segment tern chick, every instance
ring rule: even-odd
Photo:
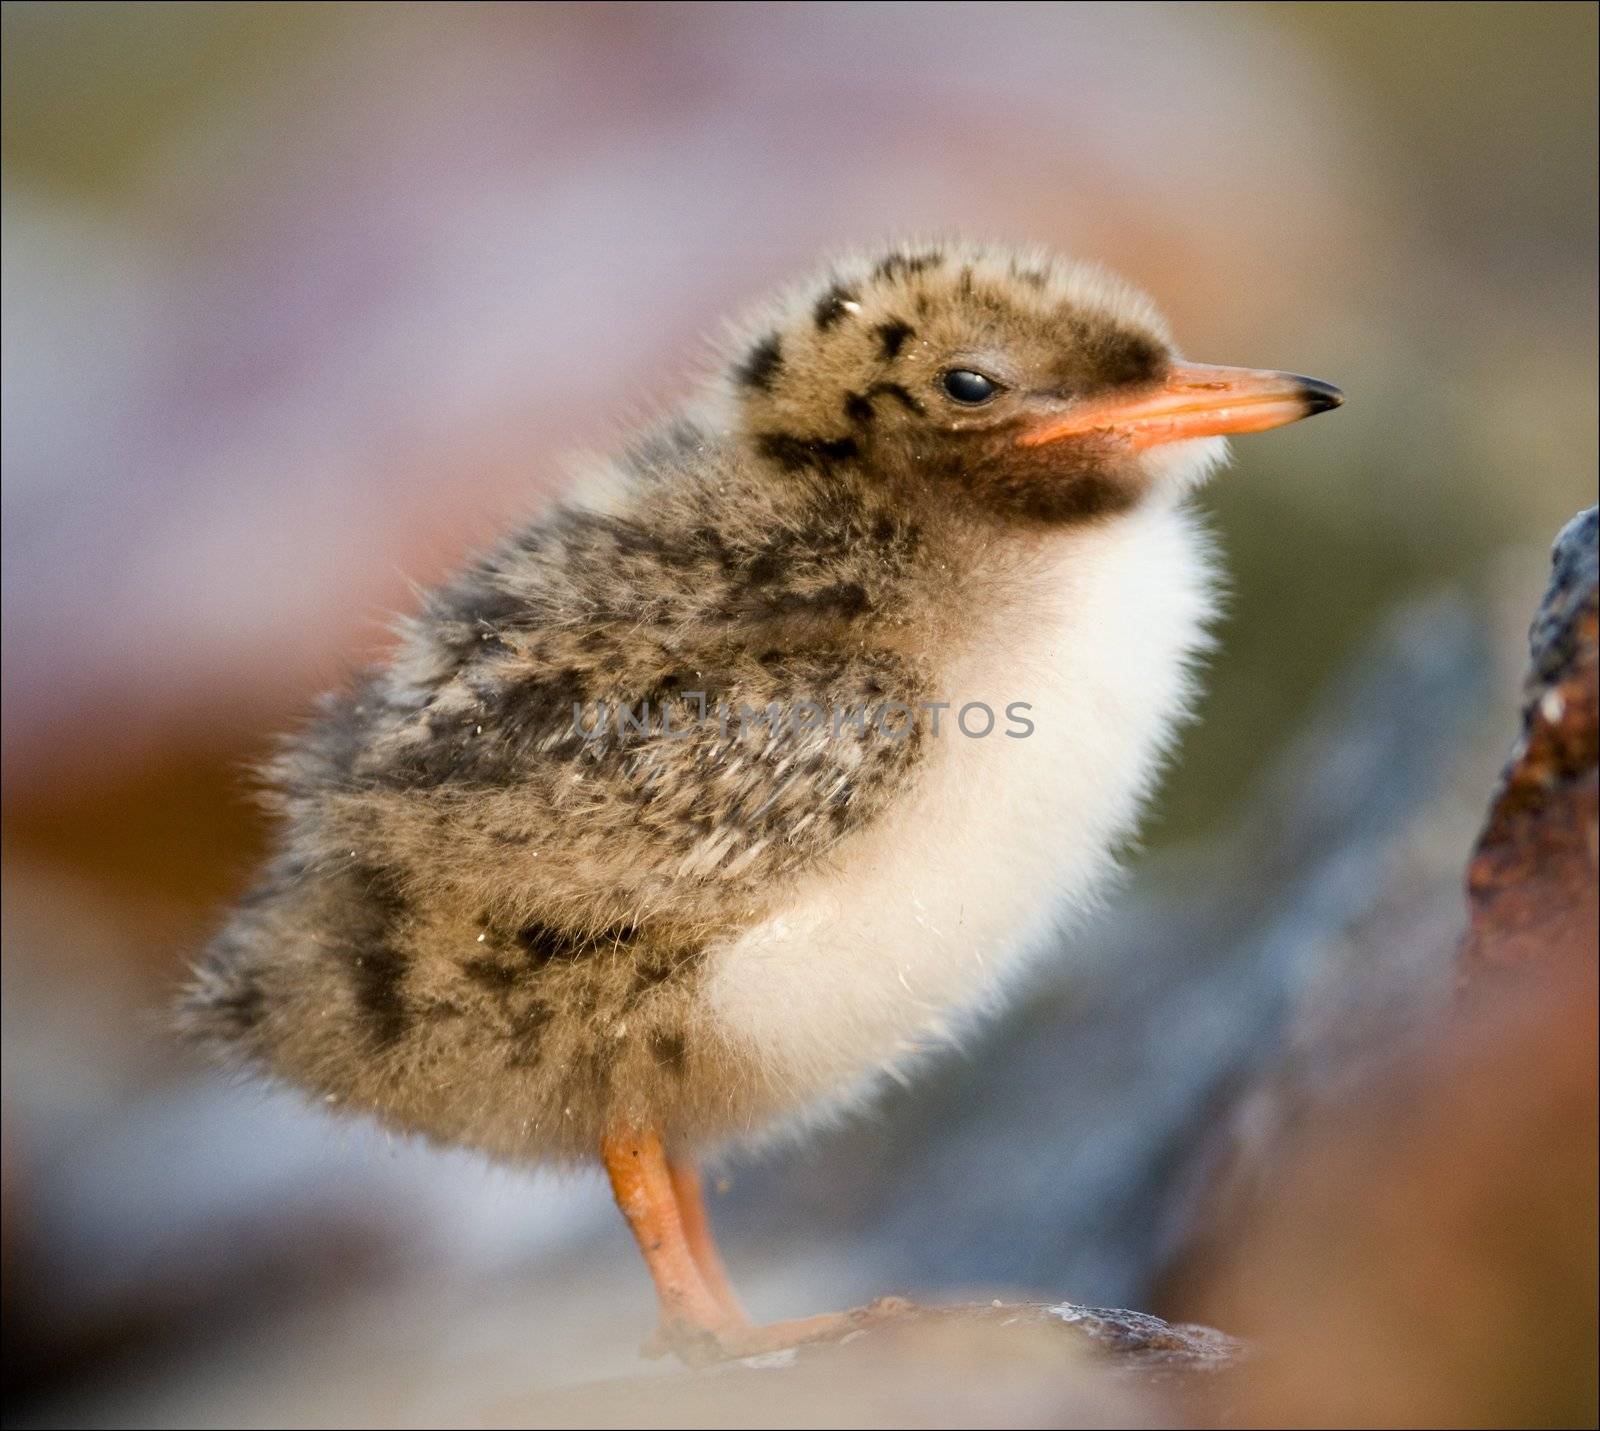
[[[754,1328],[733,1296],[712,1242],[695,1169],[706,1153],[847,1107],[1001,999],[1057,919],[1091,903],[1114,867],[1187,704],[1214,597],[1208,546],[1184,499],[1224,456],[1224,435],[1269,429],[1339,404],[1338,390],[1301,376],[1183,362],[1150,302],[1102,272],[1035,253],[946,242],[842,261],[758,311],[695,401],[594,469],[562,502],[426,598],[389,660],[331,698],[266,770],[278,851],[205,954],[182,1006],[188,1030],[253,1067],[391,1125],[518,1163],[600,1159],[654,1276],[667,1342],[689,1358],[748,1354],[825,1332],[828,1318]]]

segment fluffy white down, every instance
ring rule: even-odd
[[[805,879],[786,909],[712,953],[707,990],[711,1009],[732,1038],[759,1052],[759,1064],[797,1113],[817,1115],[857,1099],[883,1073],[952,1035],[964,1018],[995,1004],[1052,926],[1092,905],[1132,830],[1190,698],[1192,660],[1206,645],[1215,581],[1205,533],[1174,492],[1106,526],[1065,532],[1053,540],[1027,589],[988,615],[952,662],[943,698],[951,702],[910,810],[890,825],[870,829],[840,847],[832,866]],[[952,728],[955,711],[966,701],[983,701],[997,712],[997,728],[985,739],[968,738]],[[1030,702],[1034,733],[1023,739],[1007,738],[1004,707],[1013,700]]]

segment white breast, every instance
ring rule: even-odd
[[[1163,749],[1189,698],[1189,661],[1205,644],[1213,590],[1204,537],[1185,509],[1151,505],[1100,529],[1062,533],[1024,591],[988,616],[952,663],[945,713],[910,811],[842,844],[831,867],[806,878],[785,910],[711,954],[706,993],[727,1034],[754,1053],[786,1103],[798,1110],[852,1097],[870,1078],[948,1036],[963,1017],[996,1002],[1054,920],[1088,908],[1109,873],[1153,782]],[[977,700],[996,711],[996,728],[985,739],[970,738],[954,728],[955,708]],[[1026,701],[1034,730],[1027,738],[1008,738],[1005,707]]]

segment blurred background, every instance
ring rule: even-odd
[[[721,318],[837,247],[945,230],[1037,242],[1105,262],[1157,295],[1191,357],[1303,371],[1340,383],[1350,402],[1336,418],[1239,443],[1237,466],[1207,494],[1234,583],[1206,705],[1157,810],[1129,908],[1096,936],[1138,952],[1191,928],[1205,860],[1242,847],[1268,771],[1290,802],[1307,731],[1383,639],[1447,652],[1405,717],[1436,751],[1407,808],[1434,812],[1403,873],[1360,878],[1426,895],[1435,944],[1452,919],[1466,847],[1514,728],[1519,642],[1556,528],[1596,496],[1596,9],[1577,4],[392,5],[7,3],[4,8],[4,1271],[9,1404],[36,1425],[459,1421],[463,1394],[517,1396],[535,1382],[632,1372],[650,1294],[598,1181],[510,1173],[324,1120],[289,1097],[233,1086],[175,1054],[162,1027],[162,1001],[263,845],[241,772],[319,691],[383,648],[388,617],[500,528],[561,490],[564,458],[680,394]],[[733,1259],[760,1312],[811,1311],[875,1279],[929,1295],[993,1289],[1116,1303],[1161,1295],[1157,1218],[1074,1223],[1071,1253],[1034,1255],[1036,1187],[986,1205],[922,1177],[954,1253],[940,1258],[889,1178],[957,1126],[1003,1180],[1017,1079],[981,1076],[1023,1035],[1062,1045],[1054,986],[901,1118],[730,1169]],[[1127,1153],[1097,1111],[1153,1071],[1108,1060],[1088,1086],[1051,1076],[1033,1090],[1082,1136],[1060,1137],[1060,1180],[1079,1208],[1126,1207]],[[1195,1095],[1162,1113],[1164,1137],[1193,1124],[1218,1069],[1180,1040],[1160,1079]]]

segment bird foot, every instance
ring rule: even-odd
[[[672,1353],[690,1367],[700,1367],[788,1350],[807,1344],[839,1341],[855,1332],[903,1317],[916,1310],[916,1305],[905,1298],[889,1296],[852,1310],[760,1325],[729,1323],[711,1328],[682,1321],[663,1322],[642,1351],[654,1360]]]

